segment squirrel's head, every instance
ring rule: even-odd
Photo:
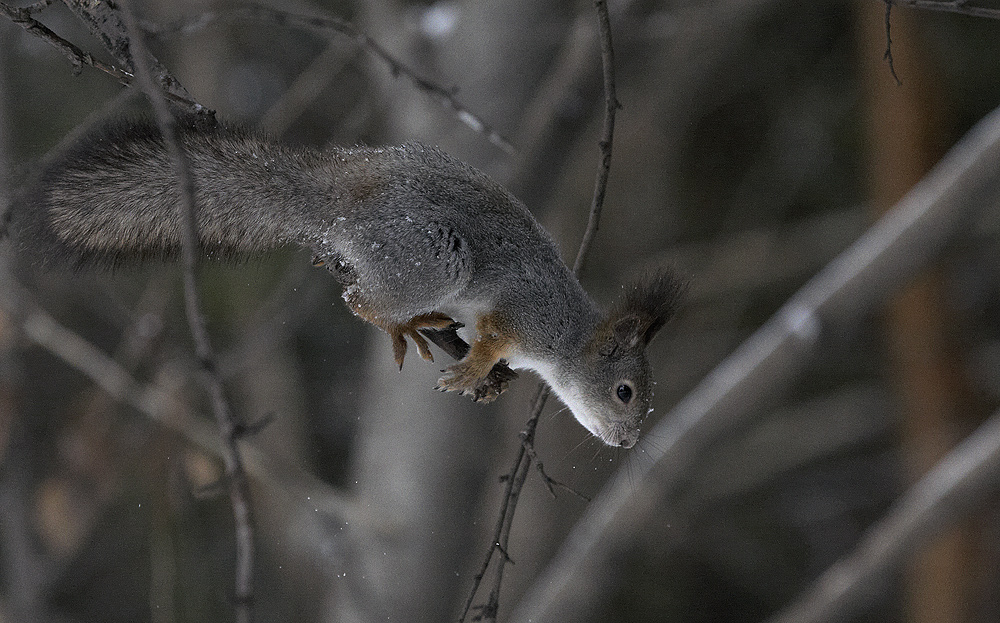
[[[567,383],[556,390],[583,426],[608,445],[631,448],[638,439],[640,423],[649,412],[653,394],[651,369],[646,354],[646,347],[675,311],[683,285],[670,271],[661,270],[627,286],[583,350],[582,365],[564,378]]]

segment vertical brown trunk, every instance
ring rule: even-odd
[[[871,0],[856,0],[861,72],[866,99],[869,198],[874,218],[890,208],[928,171],[943,153],[940,92],[933,59],[919,39],[914,23],[920,14],[894,8],[891,17],[892,52],[895,68],[903,84],[898,85],[883,57],[886,49],[885,4]],[[968,431],[970,398],[950,330],[955,325],[942,274],[938,269],[925,272],[888,304],[885,317],[887,356],[901,406],[900,437],[910,479],[915,481],[933,465]],[[970,523],[957,525],[914,554],[905,577],[906,620],[915,623],[954,623],[971,620],[969,593],[974,583],[973,530]]]

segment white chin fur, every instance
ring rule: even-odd
[[[576,420],[595,436],[606,442],[600,423],[584,406],[577,392],[573,391],[573,387],[563,387],[549,379],[546,379],[558,397],[570,410],[573,414]]]
[[[612,441],[607,438],[598,419],[585,408],[578,392],[571,386],[565,386],[558,382],[554,366],[546,363],[515,355],[508,359],[508,365],[514,369],[529,369],[534,371],[546,381],[558,397],[569,409],[579,423],[585,427],[588,431],[608,445],[618,445],[617,440]]]

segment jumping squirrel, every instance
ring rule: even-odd
[[[601,312],[560,258],[556,245],[520,201],[483,173],[431,147],[413,143],[396,147],[315,149],[285,146],[243,130],[220,127],[213,130],[185,128],[180,135],[196,185],[197,222],[202,249],[209,257],[243,259],[291,242],[305,246],[344,284],[343,297],[351,311],[391,335],[396,362],[401,366],[410,337],[425,360],[432,356],[420,332],[454,331],[462,320],[475,329],[469,352],[438,381],[438,389],[489,399],[502,392],[512,374],[502,366],[535,370],[590,432],[609,445],[631,448],[638,438],[640,422],[650,409],[653,379],[644,349],[674,311],[680,285],[668,270],[656,272],[628,287],[607,314]],[[20,250],[42,264],[109,265],[176,256],[180,247],[177,185],[173,166],[157,127],[140,121],[111,126],[87,137],[45,167],[15,199],[5,224]]]

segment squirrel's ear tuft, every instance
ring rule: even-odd
[[[624,287],[624,292],[608,314],[608,323],[612,330],[615,342],[626,348],[646,347],[657,333],[675,313],[679,299],[686,287],[685,283],[677,278],[670,269],[660,269]]]

